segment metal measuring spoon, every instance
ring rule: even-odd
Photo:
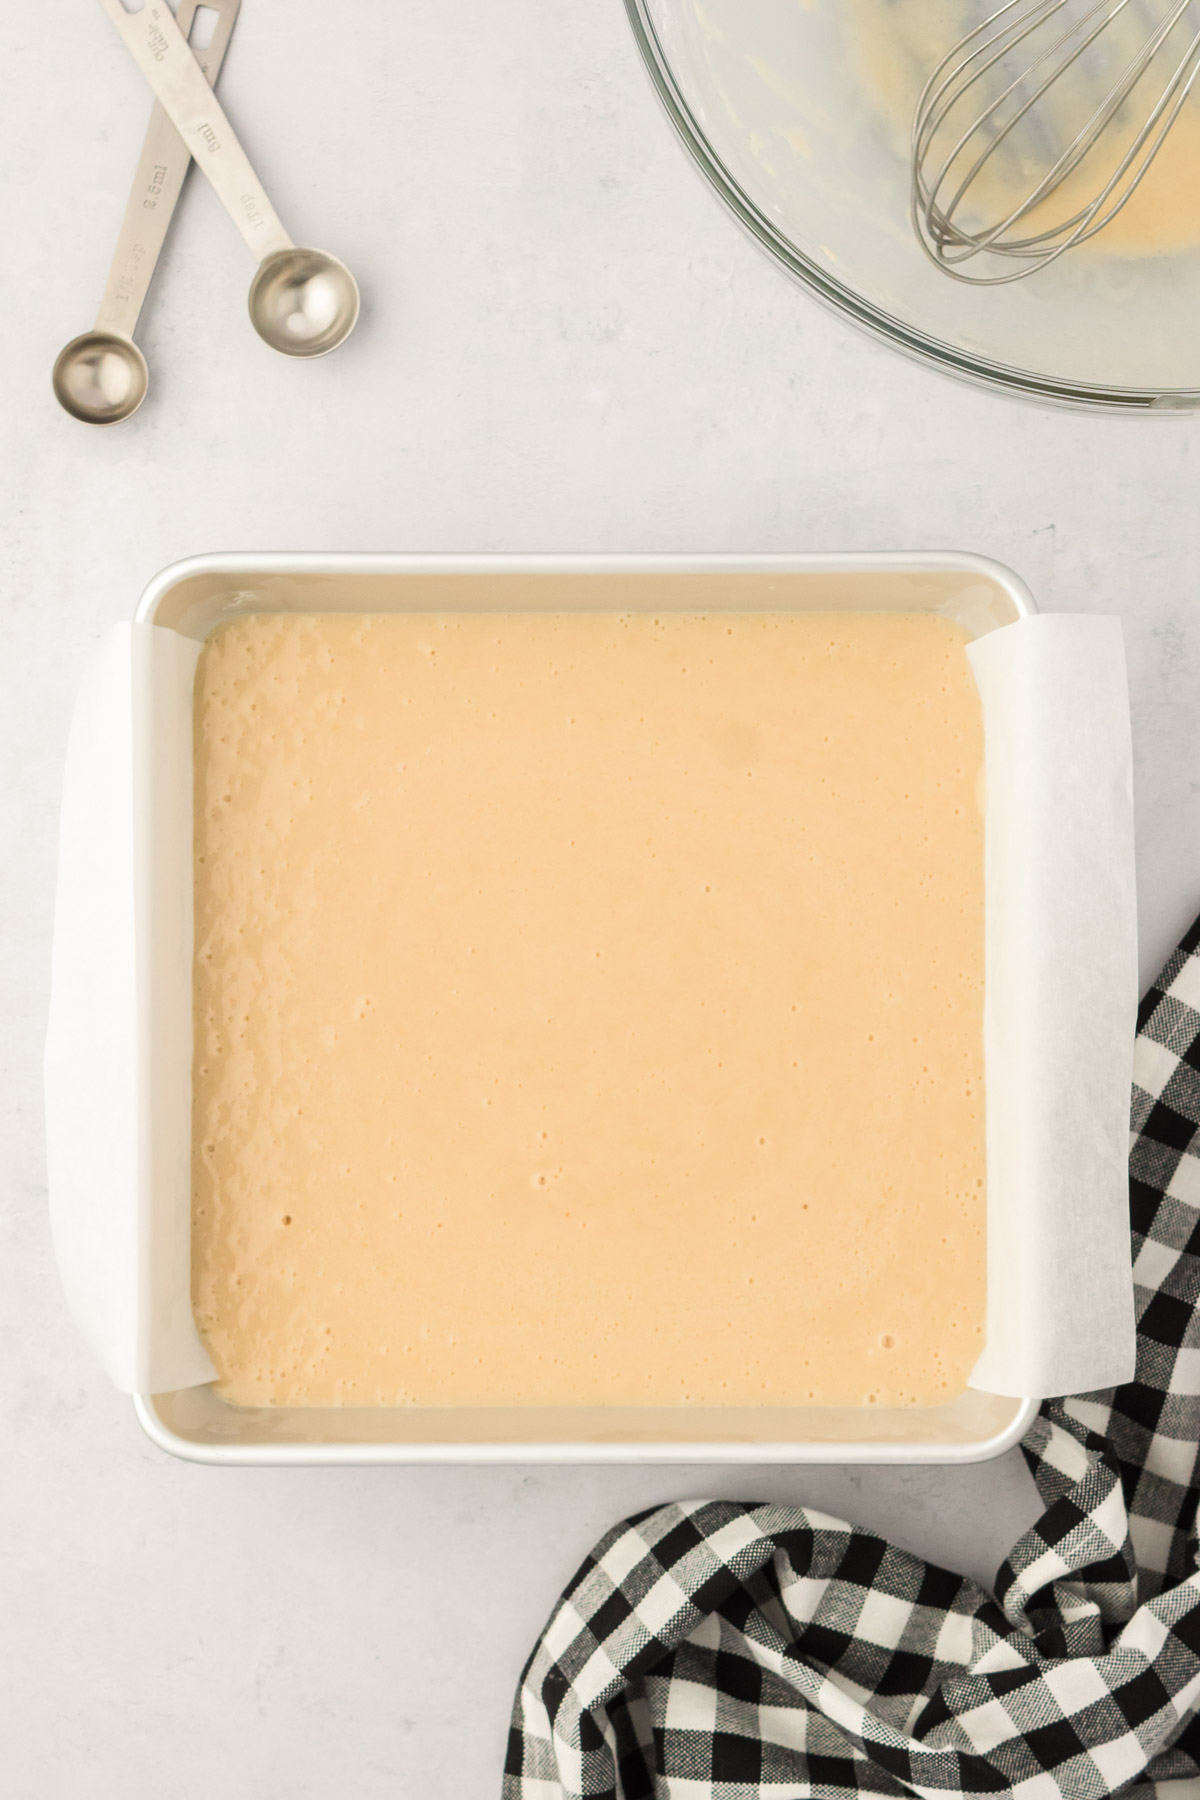
[[[359,292],[349,269],[329,253],[296,247],[282,225],[164,0],[147,0],[137,12],[128,11],[122,0],[100,0],[171,120],[260,264],[249,291],[249,315],[258,334],[274,349],[292,357],[322,356],[342,343],[355,325],[359,309]]]
[[[56,359],[52,376],[55,395],[67,413],[89,424],[110,424],[128,418],[144,400],[150,379],[145,359],[132,338],[191,162],[191,155],[161,106],[154,105],[94,328],[69,342]],[[209,45],[192,53],[209,84],[216,81],[241,0],[202,0],[218,15]],[[175,22],[186,40],[199,0],[181,0]]]

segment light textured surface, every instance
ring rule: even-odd
[[[153,388],[141,415],[104,435],[57,413],[47,377],[59,344],[91,321],[149,107],[101,11],[77,0],[0,11],[6,94],[0,131],[0,207],[8,244],[6,406],[0,426],[0,712],[2,1281],[0,1678],[5,1800],[205,1800],[209,1798],[481,1800],[497,1791],[506,1713],[520,1664],[559,1588],[595,1536],[629,1509],[696,1492],[815,1502],[986,1579],[1037,1503],[1018,1458],[961,1472],[752,1470],[209,1472],[162,1460],[88,1361],[65,1316],[49,1261],[39,1097],[58,783],[71,699],[87,653],[166,561],[204,549],[972,549],[1010,562],[1048,608],[1119,611],[1128,633],[1137,762],[1144,974],[1148,977],[1200,903],[1200,630],[1196,610],[1200,420],[1087,418],[1004,401],[950,384],[860,338],[778,277],[704,191],[660,118],[616,0],[573,9],[527,0],[507,5],[245,0],[222,91],[295,235],[344,254],[364,286],[364,321],[345,350],[309,367],[271,357],[244,320],[247,253],[206,190],[188,192],[142,335]]]

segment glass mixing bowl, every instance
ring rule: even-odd
[[[1106,247],[1101,237],[1025,280],[1001,287],[963,286],[932,265],[920,248],[909,220],[909,131],[922,81],[944,50],[987,9],[967,0],[624,0],[637,42],[670,119],[697,165],[738,220],[787,272],[830,305],[878,338],[966,379],[1047,400],[1126,411],[1200,407],[1200,160],[1196,164],[1195,243],[1154,251]]]

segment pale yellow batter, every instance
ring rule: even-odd
[[[981,1346],[984,1305],[983,908],[980,709],[958,626],[926,615],[592,615],[255,616],[224,625],[204,648],[197,680],[193,1298],[224,1396],[243,1403],[933,1403],[959,1392]]]

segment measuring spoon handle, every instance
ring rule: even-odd
[[[159,103],[153,109],[116,244],[95,328],[132,338],[191,162],[190,153]],[[228,45],[241,0],[204,0],[218,15],[209,45],[192,53],[208,82],[214,84]],[[176,21],[182,37],[188,38],[198,0],[180,0]]]
[[[147,0],[138,12],[129,12],[121,0],[99,0],[198,166],[202,169],[258,262],[278,250],[292,248],[292,242],[268,199],[221,106],[216,99],[164,0]]]

